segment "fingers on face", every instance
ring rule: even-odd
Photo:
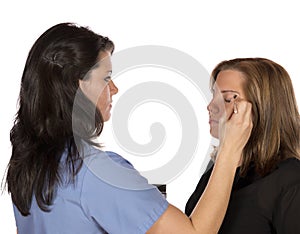
[[[237,119],[246,126],[252,128],[253,123],[252,122],[252,105],[250,102],[243,100],[236,100],[235,103],[234,108],[234,112]],[[237,111],[236,113],[235,111],[235,107]]]

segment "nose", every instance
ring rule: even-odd
[[[118,93],[118,89],[114,82],[111,80],[110,79],[109,86],[111,95],[114,95]]]
[[[215,114],[219,112],[219,108],[216,104],[214,100],[214,97],[207,106],[207,109],[209,113],[211,113]]]

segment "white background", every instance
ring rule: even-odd
[[[295,1],[264,1],[260,0],[244,1],[223,0],[200,1],[176,1],[172,0],[132,1],[60,1],[56,0],[48,1],[2,1],[0,8],[1,26],[0,60],[1,68],[0,102],[1,106],[0,119],[0,142],[1,146],[0,169],[0,179],[4,176],[6,166],[9,160],[11,151],[9,137],[9,132],[12,126],[17,103],[20,80],[28,52],[37,37],[47,29],[57,23],[69,21],[90,27],[93,31],[111,38],[116,46],[116,52],[128,48],[139,45],[159,45],[172,47],[182,51],[194,57],[210,72],[216,64],[225,59],[240,57],[264,57],[274,60],[285,67],[293,80],[298,103],[300,99],[300,68],[299,64],[300,44],[299,28],[300,16]],[[197,183],[203,157],[199,152],[185,171],[168,185],[167,189],[169,201],[183,210],[186,201]],[[0,195],[0,233],[15,233],[15,224],[10,199],[6,191]],[[202,113],[206,114],[205,105],[203,107]],[[207,123],[204,116],[203,122]],[[107,142],[108,147],[112,142]],[[204,127],[204,132],[208,129]]]

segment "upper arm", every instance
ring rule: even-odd
[[[87,171],[82,188],[81,199],[81,205],[86,217],[92,222],[95,222],[108,233],[145,233],[167,209],[168,203],[156,187],[148,185],[147,188],[142,189],[122,188],[104,181],[89,171]],[[143,183],[147,183],[146,179]]]

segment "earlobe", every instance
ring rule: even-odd
[[[84,80],[79,79],[78,81],[79,87],[81,90],[84,90],[84,88],[86,85],[86,81]]]
[[[78,83],[79,81],[79,87],[82,92],[87,95],[88,91],[88,85],[87,81],[79,79]]]
[[[78,81],[79,87],[82,91],[83,89],[83,83],[84,81],[79,79]]]

